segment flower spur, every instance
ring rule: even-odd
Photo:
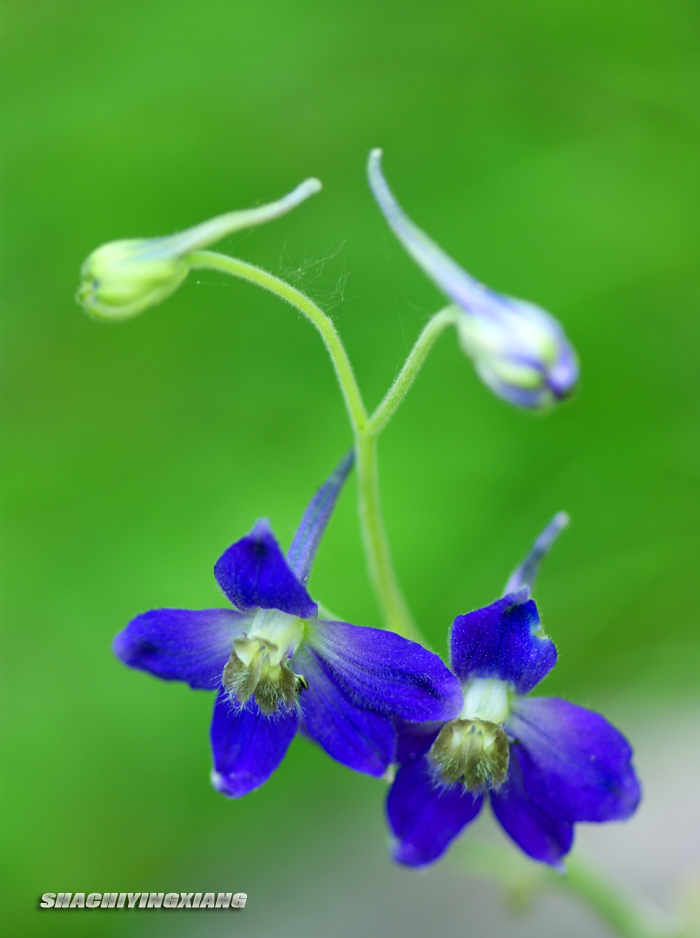
[[[394,717],[415,721],[447,719],[461,699],[458,681],[439,658],[420,645],[391,632],[318,618],[318,607],[305,590],[315,553],[353,459],[351,452],[312,498],[285,558],[266,520],[257,522],[251,533],[228,548],[215,565],[215,578],[235,609],[191,610],[159,609],[138,616],[114,639],[114,652],[125,664],[167,680],[183,680],[195,689],[218,689],[211,728],[214,788],[229,797],[239,797],[262,785],[280,763],[298,729],[316,742],[333,758],[354,770],[381,777],[395,759]]]
[[[532,303],[500,294],[478,282],[465,271],[408,218],[388,186],[381,170],[381,149],[373,149],[370,154],[368,164],[369,183],[376,200],[389,225],[410,255],[455,305],[458,338],[464,352],[473,359],[481,379],[497,395],[518,406],[533,409],[542,409],[569,395],[579,379],[576,354],[559,323],[550,313]]]
[[[623,736],[598,713],[557,698],[525,697],[555,665],[557,654],[554,645],[542,630],[537,608],[528,595],[542,557],[567,519],[558,514],[537,539],[528,557],[510,578],[504,597],[482,609],[455,618],[450,635],[450,667],[463,686],[462,700],[447,722],[435,722],[419,727],[406,725],[400,730],[397,760],[401,764],[387,799],[387,815],[395,838],[394,859],[409,866],[423,866],[437,860],[479,812],[488,793],[495,816],[504,830],[528,856],[558,868],[571,848],[575,822],[599,822],[628,819],[637,808],[641,791],[631,762],[632,750]]]

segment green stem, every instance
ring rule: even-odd
[[[356,435],[356,450],[360,519],[370,576],[376,592],[381,602],[384,618],[391,629],[408,638],[419,642],[423,639],[413,621],[395,575],[381,513],[377,459],[377,440],[375,434],[365,431]]]
[[[229,256],[209,251],[197,251],[188,255],[185,259],[190,269],[205,269],[218,271],[247,280],[275,294],[296,308],[311,321],[320,334],[332,360],[354,431],[365,430],[367,423],[367,415],[350,361],[338,333],[329,317],[307,296],[277,277],[253,265]]]
[[[473,875],[496,879],[506,887],[513,901],[520,905],[548,889],[567,892],[575,897],[609,927],[611,934],[626,938],[687,938],[675,923],[664,921],[663,913],[637,900],[616,886],[606,877],[580,858],[567,858],[565,873],[559,873],[543,865],[528,862],[507,848],[491,844],[471,842],[460,851],[458,862],[462,870]]]
[[[551,874],[551,882],[560,888],[573,894],[586,905],[597,913],[600,918],[610,926],[612,932],[625,938],[682,938],[680,931],[670,923],[662,923],[660,914],[653,914],[657,911],[648,909],[612,884],[610,880],[587,863],[575,858],[568,861],[565,875]]]
[[[218,271],[247,280],[275,294],[303,313],[318,330],[330,355],[344,397],[354,434],[357,459],[359,511],[369,573],[386,624],[396,632],[418,641],[421,637],[413,622],[397,581],[382,518],[379,491],[376,446],[376,432],[369,430],[367,413],[348,357],[339,335],[331,319],[307,296],[275,276],[249,263],[216,252],[198,251],[188,255],[186,260],[190,269],[205,269]]]
[[[460,314],[456,306],[449,306],[435,314],[424,327],[397,377],[381,403],[369,419],[368,429],[375,434],[381,432],[397,410],[416,378],[428,354],[436,340],[448,326],[455,324]]]

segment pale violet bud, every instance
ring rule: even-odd
[[[458,338],[463,349],[474,361],[480,377],[496,394],[517,405],[532,408],[543,408],[571,393],[578,379],[578,365],[575,353],[558,322],[546,311],[531,303],[502,295],[481,284],[469,275],[408,218],[395,199],[383,176],[380,163],[382,151],[376,148],[370,153],[368,171],[371,189],[390,226],[411,256],[457,306],[461,314],[457,319]]]
[[[76,298],[86,311],[99,318],[124,319],[131,317],[163,301],[181,285],[189,270],[187,256],[236,231],[261,224],[284,214],[321,189],[321,183],[312,177],[278,201],[251,209],[232,212],[209,220],[175,235],[157,238],[115,241],[101,246],[89,255],[81,269],[81,283]]]

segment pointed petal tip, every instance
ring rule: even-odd
[[[270,536],[274,537],[269,518],[257,519],[251,530],[249,536],[257,542],[266,540]]]
[[[219,793],[229,797],[238,797],[231,790],[229,786],[227,777],[213,770],[211,770],[210,777],[211,783],[214,789]]]
[[[232,799],[242,797],[250,793],[265,784],[266,778],[256,783],[251,783],[250,779],[246,778],[242,780],[232,776],[228,776],[213,769],[210,774],[211,783],[216,792]]]

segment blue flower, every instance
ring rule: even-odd
[[[556,648],[542,630],[537,607],[528,595],[539,561],[566,519],[559,514],[536,542],[530,554],[508,583],[506,595],[489,606],[455,618],[449,638],[451,667],[463,688],[462,700],[448,720],[417,726],[405,725],[400,732],[397,759],[400,765],[386,802],[389,822],[396,839],[393,858],[408,866],[422,866],[437,860],[464,828],[477,816],[488,793],[494,814],[505,831],[528,856],[558,868],[572,846],[575,822],[599,822],[628,819],[640,801],[640,787],[631,763],[632,750],[622,734],[597,713],[558,698],[526,697],[556,663]]]
[[[165,680],[182,680],[195,689],[218,689],[211,729],[214,788],[230,797],[242,796],[263,784],[280,763],[298,729],[316,742],[334,759],[355,770],[381,777],[395,759],[394,717],[415,721],[447,719],[461,699],[458,682],[437,655],[395,633],[318,618],[318,607],[305,589],[314,557],[342,485],[354,461],[350,453],[311,500],[285,558],[266,520],[257,522],[250,534],[230,546],[215,564],[215,578],[235,609],[191,610],[159,609],[138,616],[114,639],[114,652],[124,663]]]
[[[457,321],[458,337],[464,352],[474,359],[477,370],[484,383],[496,394],[516,405],[528,408],[541,409],[570,394],[579,378],[576,355],[561,326],[548,312],[529,302],[501,295],[475,280],[408,218],[395,199],[382,174],[380,162],[382,151],[375,148],[370,154],[368,167],[369,181],[374,195],[391,228],[411,256],[461,311]]]

